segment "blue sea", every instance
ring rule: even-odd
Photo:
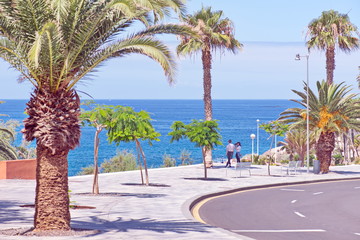
[[[161,133],[160,142],[154,142],[151,147],[146,141],[142,143],[149,167],[154,168],[160,167],[163,163],[163,155],[167,154],[176,159],[179,165],[179,159],[181,151],[185,149],[190,152],[194,163],[202,163],[201,150],[188,140],[182,140],[178,142],[170,143],[170,137],[167,135],[170,131],[171,124],[175,121],[182,121],[185,123],[190,123],[192,119],[204,119],[203,100],[96,100],[96,104],[131,106],[137,111],[144,110],[150,113],[153,120],[153,125],[156,130]],[[286,109],[292,107],[299,105],[289,100],[213,100],[213,118],[219,121],[220,132],[222,136],[222,140],[223,146],[217,146],[213,152],[213,159],[218,160],[225,158],[225,149],[228,139],[232,139],[235,142],[240,141],[242,145],[242,155],[251,154],[252,150],[252,141],[250,137],[251,133],[257,135],[257,118],[262,124],[277,119],[280,113]],[[82,132],[80,146],[69,153],[69,176],[77,175],[82,168],[93,164],[93,144],[95,129],[92,127],[82,127]],[[127,149],[136,154],[135,143],[122,143],[118,146],[108,143],[105,129],[100,135],[99,160],[100,163],[114,156],[119,149],[121,151]],[[4,120],[15,119],[21,122],[26,118],[24,111],[27,100],[5,100],[5,103],[0,104],[0,114],[7,114],[8,117],[0,116]],[[254,141],[254,154],[257,150],[257,141],[259,141],[259,154],[269,150],[271,142],[268,134],[259,128],[259,134]],[[22,141],[20,132],[15,143],[18,144]]]

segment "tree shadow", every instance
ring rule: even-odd
[[[330,170],[329,173],[334,173],[342,175],[350,175],[348,174],[355,175],[360,175],[360,172],[351,171],[347,171],[337,170],[336,171]]]
[[[184,178],[182,179],[189,180],[194,180],[209,181],[229,181],[228,179],[220,178]]]
[[[183,234],[190,232],[208,232],[209,229],[213,228],[212,226],[204,225],[204,224],[192,221],[177,220],[161,221],[153,219],[147,218],[124,220],[120,217],[116,220],[110,221],[93,216],[92,218],[92,222],[77,221],[72,220],[72,228],[93,229],[102,231],[92,235],[98,235],[102,232],[107,232],[111,231],[120,232],[127,232],[131,230],[140,230],[151,231],[159,233],[170,232],[176,233]]]
[[[24,211],[25,210],[17,208],[21,205],[24,204],[17,201],[0,201],[0,223],[6,223],[14,221],[18,222],[19,220],[21,221],[23,220],[25,221],[30,218],[29,217],[25,217]]]
[[[149,185],[147,185],[139,183],[123,183],[122,185],[134,186],[138,186],[151,187],[172,187],[169,185],[163,184],[153,183],[149,183]]]
[[[165,194],[157,194],[139,193],[121,193],[113,192],[109,192],[107,193],[101,193],[97,194],[87,193],[72,193],[70,194],[74,196],[76,195],[89,196],[100,197],[104,196],[109,197],[109,196],[114,197],[128,197],[147,198],[156,198],[168,196]]]

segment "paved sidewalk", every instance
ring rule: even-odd
[[[206,181],[199,179],[203,177],[204,173],[202,164],[182,167],[155,169],[149,169],[150,182],[155,186],[140,186],[140,175],[138,171],[104,174],[99,175],[100,193],[97,197],[89,194],[92,188],[92,176],[77,176],[68,178],[71,191],[71,201],[75,201],[78,205],[95,207],[95,209],[85,209],[71,210],[73,228],[98,229],[101,233],[85,237],[74,236],[64,237],[36,237],[10,236],[0,235],[0,240],[14,239],[18,240],[25,239],[60,239],[87,239],[91,240],[104,239],[147,239],[246,239],[224,230],[202,224],[193,219],[189,213],[189,204],[197,198],[207,194],[245,187],[292,182],[360,177],[360,165],[330,167],[331,173],[323,175],[308,174],[302,169],[302,174],[287,176],[281,176],[280,167],[271,167],[271,172],[275,176],[267,176],[267,166],[253,166],[251,178],[245,170],[240,179],[233,169],[228,170],[221,166],[217,165],[213,168],[208,170],[208,176],[211,180]],[[4,229],[24,227],[32,227],[34,209],[19,206],[34,203],[35,180],[0,180],[1,195],[0,200],[0,229]]]

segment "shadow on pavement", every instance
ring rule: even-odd
[[[181,221],[177,220],[161,221],[154,219],[144,218],[138,219],[124,220],[120,217],[116,220],[110,221],[93,216],[91,218],[93,222],[72,221],[72,228],[91,229],[95,229],[104,232],[114,231],[119,232],[127,232],[133,230],[138,230],[151,231],[159,233],[170,232],[182,234],[189,232],[208,232],[208,228],[209,229],[214,227],[209,226],[199,223],[191,221]],[[101,233],[93,234],[98,236]]]
[[[23,202],[21,203],[17,201],[0,201],[0,223],[20,222],[24,221],[25,222],[30,220],[28,219],[32,219],[32,215],[30,218],[24,216],[28,216],[28,215],[24,209],[19,208],[21,204],[25,204]],[[29,211],[33,211],[35,210],[31,210]]]
[[[220,178],[183,178],[186,180],[195,180],[210,181],[229,181],[228,179]]]
[[[110,192],[108,193],[101,193],[97,194],[87,193],[74,193],[70,194],[76,196],[74,195],[90,196],[99,197],[103,196],[110,197],[108,196],[117,197],[128,197],[147,198],[156,198],[168,196],[165,194],[156,194],[138,193],[122,193]]]

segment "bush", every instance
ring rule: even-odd
[[[163,166],[161,167],[172,167],[176,166],[176,161],[175,159],[171,157],[171,155],[165,153],[163,156]]]
[[[191,154],[188,150],[184,149],[181,152],[180,158],[181,162],[181,165],[192,165],[193,163],[193,159],[191,158]]]
[[[107,173],[114,172],[126,171],[135,170],[137,169],[136,159],[133,153],[132,153],[127,150],[122,150],[124,151],[119,152],[112,158],[103,162],[101,165],[101,172]]]
[[[90,175],[94,173],[94,165],[90,165],[92,166],[89,166],[81,168],[81,171],[76,175]]]

